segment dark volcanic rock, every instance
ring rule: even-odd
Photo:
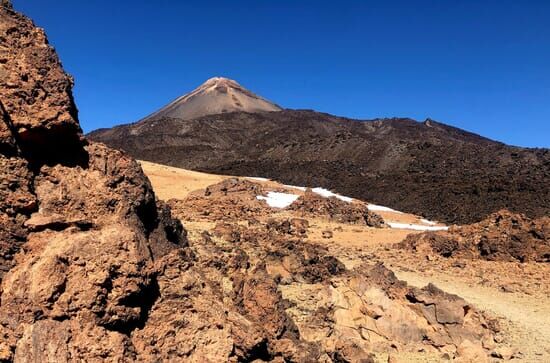
[[[430,120],[422,123],[407,119],[385,119],[361,122],[310,111],[286,111],[257,114],[245,113],[229,113],[192,120],[164,119],[136,123],[92,132],[88,137],[128,152],[136,158],[173,166],[209,172],[237,175],[269,177],[290,184],[308,186],[321,186],[349,196],[450,223],[462,224],[475,222],[500,209],[506,208],[535,217],[550,214],[550,151],[546,149],[528,149],[509,146]]]

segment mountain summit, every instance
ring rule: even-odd
[[[191,92],[178,98],[144,119],[172,118],[191,119],[208,115],[239,111],[254,113],[268,111],[279,111],[283,108],[255,94],[243,87],[235,81],[224,77],[214,77],[209,79],[200,86]]]

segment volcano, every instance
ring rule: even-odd
[[[203,116],[231,112],[246,112],[253,113],[275,111],[281,111],[281,107],[255,94],[243,87],[235,81],[224,77],[214,77],[209,79],[193,91],[178,98],[145,118],[144,120],[148,120],[165,118],[192,119]]]

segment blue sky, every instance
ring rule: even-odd
[[[287,108],[306,108],[354,118],[407,117],[422,120],[428,117],[516,146],[550,147],[550,1],[238,1],[93,0],[89,1],[57,0],[45,4],[44,0],[13,0],[14,6],[34,19],[39,26],[44,27],[60,55],[66,69],[76,79],[75,96],[79,108],[82,127],[87,132],[97,128],[135,121],[194,88],[211,76],[223,76],[235,79],[249,89]]]

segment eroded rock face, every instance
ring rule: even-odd
[[[61,64],[53,48],[49,46],[43,30],[37,27],[27,18],[13,11],[8,1],[2,5],[0,27],[0,84],[2,123],[0,127],[0,145],[13,144],[16,138],[18,148],[33,157],[42,159],[50,158],[54,161],[63,156],[68,157],[67,148],[78,148],[81,137],[76,108],[71,91],[73,83],[72,78],[63,71]]]
[[[480,259],[501,261],[538,262],[550,262],[550,218],[546,217],[535,219],[531,219],[523,215],[512,213],[506,210],[502,210],[489,216],[487,219],[475,224],[453,227],[447,231],[433,232],[411,235],[404,241],[400,243],[400,247],[410,249],[429,254],[435,253],[444,257],[459,257],[471,259]]]
[[[169,210],[157,204],[150,184],[137,163],[127,156],[99,144],[88,144],[82,137],[71,92],[72,80],[63,70],[55,52],[48,44],[43,31],[35,27],[31,21],[13,10],[8,2],[2,2],[0,9],[0,184],[0,361],[57,361],[107,359],[130,359],[136,356],[128,334],[144,324],[150,308],[158,297],[157,271],[154,262],[174,249],[186,246],[187,240],[180,222],[171,218]]]
[[[246,221],[237,221],[224,216],[209,233],[204,231],[199,238],[191,239],[190,244],[206,278],[219,287],[218,291],[226,309],[235,309],[231,302],[237,302],[236,308],[249,321],[262,321],[263,329],[254,330],[255,341],[266,339],[265,360],[283,357],[292,361],[293,355],[289,352],[306,351],[313,361],[339,361],[358,362],[368,359],[371,353],[394,351],[404,352],[421,350],[429,353],[457,357],[466,353],[462,346],[469,344],[485,356],[489,353],[482,347],[481,341],[493,341],[493,332],[489,327],[492,323],[460,297],[446,294],[432,285],[422,289],[411,288],[396,278],[391,271],[380,265],[365,264],[348,271],[343,264],[323,246],[305,241],[308,227],[304,219],[251,218]],[[190,204],[174,213],[179,217],[200,216],[201,204]],[[282,329],[293,333],[290,337],[277,337],[276,333]],[[242,287],[247,279],[252,279],[254,290],[248,290]],[[292,349],[280,351],[281,341],[286,341]],[[267,305],[272,309],[268,315],[261,315]],[[308,361],[303,356],[296,361]],[[254,291],[253,295],[246,291]]]
[[[310,216],[325,216],[332,220],[341,223],[359,224],[366,225],[373,227],[384,227],[385,223],[382,217],[375,213],[368,210],[364,203],[349,203],[339,200],[335,197],[327,198],[321,196],[308,190],[305,194],[296,200],[288,209]]]
[[[266,194],[265,188],[262,184],[243,179],[231,178],[210,186],[205,189],[191,193],[185,200],[169,200],[169,205],[185,220],[205,220],[216,221],[228,219],[234,220],[241,219],[255,219],[270,215],[274,210],[263,201],[258,200],[257,196]],[[348,203],[334,197],[326,198],[308,190],[289,206],[285,210],[296,212],[304,217],[321,217],[340,223],[367,225],[373,227],[384,227],[385,223],[382,217],[373,212],[369,211],[365,203],[360,202]],[[288,193],[287,189],[280,192]]]

